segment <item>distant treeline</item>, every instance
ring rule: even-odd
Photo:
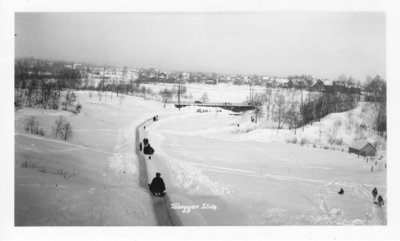
[[[374,128],[383,136],[386,131],[386,82],[378,76],[368,79],[365,89],[366,93],[365,96],[358,94],[354,94],[350,92],[316,92],[306,91],[307,95],[303,97],[303,90],[289,89],[285,88],[277,89],[267,87],[265,93],[256,95],[246,101],[256,107],[255,112],[255,122],[259,116],[265,116],[267,121],[271,119],[277,123],[277,128],[280,129],[286,126],[290,129],[300,127],[320,120],[328,114],[333,113],[348,111],[356,107],[361,98],[365,98],[364,101],[370,101],[375,103],[378,113]]]

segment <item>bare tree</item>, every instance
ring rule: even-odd
[[[286,109],[284,113],[284,123],[285,121],[288,125],[290,130],[291,129],[294,128],[294,134],[296,134],[297,126],[298,128],[299,117],[299,113],[297,110],[297,104],[299,104],[295,101],[293,101]]]
[[[43,128],[39,128],[39,120],[38,122],[35,116],[32,116],[26,119],[24,128],[26,132],[30,132],[32,134],[38,134],[42,136],[44,136],[44,132]]]
[[[161,94],[164,104],[164,109],[166,106],[166,104],[172,97],[173,96],[172,91],[166,88],[164,90],[160,91],[160,96]]]
[[[26,92],[25,91],[26,95],[28,104],[28,107],[31,107],[32,99],[33,99],[34,85],[33,87],[32,83],[30,83],[28,88]]]
[[[59,107],[59,102],[60,98],[58,93],[56,92],[58,91],[53,91],[51,95],[51,108],[57,110]]]
[[[209,100],[208,94],[205,92],[204,92],[200,99],[201,99],[203,103],[207,103]]]
[[[347,114],[348,119],[347,130],[348,134],[350,134],[352,125],[353,123],[352,124],[353,114],[353,109],[352,109],[348,111]]]
[[[329,113],[328,109],[329,107],[328,102],[329,104],[329,94],[324,94],[315,101],[313,107],[313,120],[318,119],[319,122],[323,116],[328,113]]]
[[[335,140],[337,135],[338,130],[339,128],[342,124],[340,120],[336,120],[333,125],[332,132],[332,136],[333,140]]]
[[[59,118],[55,120],[54,124],[56,125],[53,126],[53,130],[55,134],[55,138],[57,138],[62,132],[65,124],[65,120],[63,116],[59,116]]]
[[[267,121],[269,120],[270,112],[270,110],[273,98],[272,97],[272,90],[271,88],[267,88],[265,92],[264,98],[264,102],[267,109]]]
[[[274,114],[275,119],[278,123],[278,129],[280,129],[282,128],[281,124],[282,125],[284,118],[283,118],[285,111],[286,107],[286,103],[285,96],[283,92],[284,91],[280,91],[276,93],[274,101],[274,106],[276,107],[275,116]]]
[[[258,119],[258,118],[262,113],[262,107],[263,101],[265,97],[265,95],[259,94],[256,93],[253,97],[253,105],[255,108],[255,112],[254,110],[255,116],[255,123],[257,123]]]
[[[25,127],[24,128],[26,132],[29,132],[34,133],[34,131],[37,125],[38,125],[36,119],[36,117],[34,116],[30,116],[30,117],[26,119],[25,123]]]
[[[63,140],[69,140],[72,136],[73,132],[72,131],[72,125],[68,122],[66,122],[63,127],[61,131],[61,136]]]
[[[71,103],[70,91],[68,90],[65,96],[65,100],[66,101],[62,102],[63,107],[62,108],[63,110],[67,110],[68,105]]]

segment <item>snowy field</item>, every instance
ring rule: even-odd
[[[186,87],[187,91],[185,95],[187,97],[191,96],[193,100],[201,100],[201,96],[205,93],[207,93],[210,102],[220,102],[241,103],[246,101],[250,92],[248,85],[237,86],[239,85],[227,84],[210,85],[202,84],[190,84],[188,83],[184,85]],[[154,83],[150,84],[141,84],[147,88],[151,88],[153,91],[157,93],[165,88],[169,89],[176,88],[177,84],[159,83]],[[253,93],[256,94],[256,93],[261,94],[265,92],[265,87],[257,86],[252,86],[252,89],[254,89]]]
[[[129,96],[121,99],[115,95],[99,98],[95,93],[90,97],[89,92],[77,92],[78,100],[83,106],[81,114],[76,115],[62,111],[26,108],[15,111],[15,222],[17,226],[34,225],[158,225],[149,193],[139,185],[139,165],[135,150],[135,130],[143,121],[156,114],[160,117],[159,121],[146,126],[146,130],[141,129],[141,137],[148,137],[156,151],[152,159],[147,161],[149,180],[157,172],[161,172],[167,187],[169,204],[176,203],[175,211],[184,225],[386,225],[386,205],[380,208],[373,204],[371,190],[375,186],[386,201],[386,170],[380,160],[374,172],[370,173],[372,162],[340,150],[327,150],[309,145],[290,144],[285,141],[291,138],[293,131],[264,129],[250,122],[249,114],[236,116],[227,111],[216,112],[214,108],[208,108],[209,112],[197,113],[197,107],[187,107],[179,111],[172,106],[163,107],[162,103]],[[52,124],[62,114],[73,126],[74,135],[71,141],[55,140],[52,135]],[[36,116],[46,133],[45,137],[24,133],[24,120],[31,115]],[[308,135],[310,140],[321,138],[314,131],[320,129],[316,124],[306,127],[302,135]],[[339,116],[329,115],[319,124],[327,126]],[[344,188],[344,195],[337,194],[340,188]]]

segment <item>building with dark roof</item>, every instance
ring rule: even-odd
[[[367,156],[375,156],[377,151],[375,147],[370,143],[364,140],[360,140],[353,142],[349,147],[349,153],[354,153],[358,155]]]

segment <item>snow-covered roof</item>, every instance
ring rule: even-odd
[[[276,79],[276,83],[277,82],[281,84],[285,84],[289,82],[289,79]]]
[[[316,84],[320,83],[324,84],[323,83],[321,80],[317,79],[312,79],[311,84],[311,86],[315,86]]]
[[[359,141],[355,141],[348,147],[359,150],[366,146],[367,145],[371,145],[373,147],[370,143],[364,140],[357,140]]]

